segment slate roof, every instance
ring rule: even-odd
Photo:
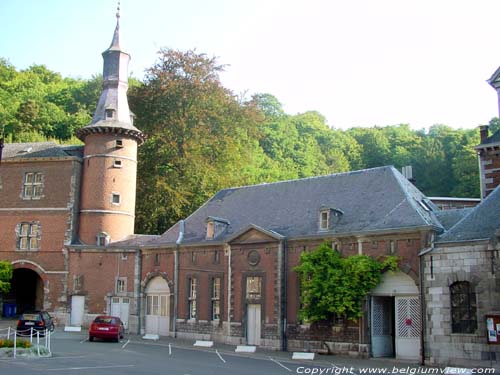
[[[83,157],[83,146],[76,146],[60,145],[53,142],[34,142],[32,143],[8,143],[4,145],[2,156],[2,160],[13,159],[40,158],[47,158],[68,157],[72,156]]]
[[[158,238],[161,236],[155,235],[145,235],[136,234],[128,236],[126,239],[120,241],[114,242],[109,245],[111,247],[120,247],[139,246],[146,245],[153,240]]]
[[[493,134],[487,138],[477,146],[475,147],[487,146],[485,145],[500,143],[500,129]]]
[[[495,236],[495,232],[500,229],[500,186],[499,186],[491,193],[477,206],[470,211],[463,219],[456,223],[453,227],[438,238],[437,242],[456,242],[485,239],[489,239]]]
[[[287,181],[234,188],[221,190],[185,220],[184,236],[183,243],[197,243],[224,242],[251,225],[291,238],[295,238],[331,234],[338,235],[363,232],[395,230],[428,226],[442,228],[433,212],[426,207],[436,208],[431,202],[427,200],[428,206],[421,205],[419,201],[426,200],[425,196],[392,166],[381,167],[351,172]],[[223,218],[230,223],[225,231],[213,240],[205,240],[206,220],[209,216]],[[339,219],[331,215],[333,223],[330,231],[318,231],[319,211],[325,207],[341,210],[343,214]],[[178,239],[180,224],[177,223],[156,240],[151,241],[150,245],[173,244]]]
[[[444,228],[448,230],[473,210],[473,208],[464,208],[462,209],[454,209],[440,210],[435,212],[436,216]]]

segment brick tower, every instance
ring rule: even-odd
[[[104,246],[111,242],[121,240],[134,233],[137,160],[137,147],[144,142],[145,137],[142,132],[132,125],[134,114],[130,112],[127,99],[128,79],[128,64],[131,56],[121,49],[119,43],[119,24],[120,16],[118,7],[116,27],[110,47],[102,53],[103,59],[103,83],[101,95],[91,123],[75,133],[84,142],[83,173],[81,189],[81,203],[79,233],[79,240],[84,244]]]

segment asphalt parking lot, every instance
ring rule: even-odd
[[[359,374],[359,367],[367,367],[392,368],[397,363],[368,360],[361,360],[335,356],[319,356],[313,361],[295,361],[291,359],[292,353],[261,351],[254,353],[234,353],[234,347],[220,346],[213,348],[194,348],[191,342],[172,339],[163,339],[159,341],[149,341],[135,335],[128,335],[118,343],[101,341],[89,342],[86,332],[64,332],[57,329],[52,338],[52,348],[53,356],[49,358],[21,358],[0,360],[0,374],[55,374],[59,373],[78,374],[134,375],[141,374],[174,374],[187,375],[234,374],[250,375],[257,374]]]

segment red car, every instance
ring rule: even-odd
[[[93,341],[94,338],[107,339],[111,339],[117,342],[124,337],[124,327],[123,323],[119,317],[111,316],[97,316],[94,320],[89,329],[89,341]]]

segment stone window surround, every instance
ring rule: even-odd
[[[115,291],[117,295],[123,295],[127,293],[127,277],[117,277],[115,280]]]
[[[23,175],[22,187],[20,197],[24,200],[39,200],[44,197],[43,193],[44,183],[44,175],[42,172],[32,171],[26,171]],[[32,190],[31,194],[26,194],[27,190],[30,186]],[[28,183],[28,177],[32,174],[32,181]],[[40,182],[35,181],[37,176],[40,176]],[[34,188],[37,187],[38,192],[34,195]]]
[[[17,224],[15,229],[16,237],[16,250],[21,251],[36,251],[40,250],[41,235],[42,231],[42,227],[39,221],[32,221],[30,222],[22,222]],[[22,249],[21,246],[21,242],[22,238],[26,238],[27,242],[27,247]],[[28,225],[28,229],[25,234],[22,233],[22,229],[24,225]],[[30,246],[31,242],[31,239],[36,239],[36,246],[32,247]],[[32,229],[35,225],[37,228],[36,233],[32,233]]]
[[[186,274],[186,290],[185,297],[187,309],[186,314],[186,322],[196,322],[199,318],[199,303],[200,293],[198,293],[198,286],[199,274]],[[195,288],[194,291],[194,298],[192,295],[192,286],[193,280]],[[192,314],[192,309],[194,305],[194,314]]]
[[[209,308],[209,316],[211,320],[215,322],[219,322],[223,320],[224,304],[224,275],[221,273],[215,273],[213,274],[209,274],[209,292],[210,299]],[[214,299],[213,297],[213,293],[214,279],[220,278],[220,287],[218,301],[219,299],[219,307],[220,315],[219,319],[213,319],[213,305],[212,303]]]

